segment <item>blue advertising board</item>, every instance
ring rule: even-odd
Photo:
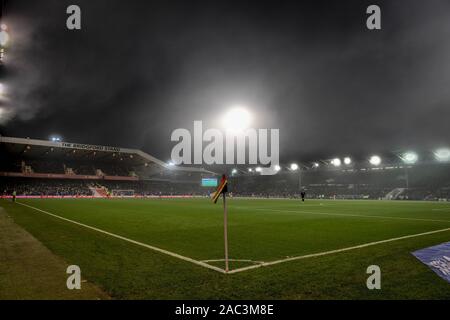
[[[450,242],[449,242],[427,248],[416,251],[412,253],[413,255],[426,265],[438,275],[445,280],[450,283]]]

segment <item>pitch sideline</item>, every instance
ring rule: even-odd
[[[134,240],[112,233],[104,230],[81,223],[70,219],[65,218],[60,216],[38,208],[19,202],[15,202],[18,204],[32,209],[43,213],[62,220],[68,222],[102,233],[110,236],[116,238],[138,245],[176,258],[201,266],[205,268],[213,270],[221,273],[225,273],[225,270],[194,259],[169,251],[153,246]]]

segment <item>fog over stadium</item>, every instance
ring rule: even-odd
[[[54,300],[111,300],[109,304],[94,303],[103,319],[108,310],[125,318],[141,306],[150,317],[165,319],[222,318],[284,319],[291,315],[329,312],[362,315],[349,303],[353,300],[387,301],[400,300],[399,311],[432,310],[434,316],[439,307],[448,314],[448,304],[423,305],[428,300],[450,301],[450,0],[274,0],[0,0],[0,310],[8,300]],[[44,313],[63,315],[47,302],[42,305]],[[144,300],[129,306],[112,307],[120,300]],[[379,310],[385,317],[388,309],[374,306],[369,311]],[[15,314],[28,309],[11,304]],[[326,300],[324,307],[307,301]],[[32,302],[33,313],[39,312],[39,303]],[[86,308],[71,308],[71,314],[79,310],[86,315]],[[405,307],[403,300],[421,301]]]
[[[70,32],[64,27],[66,20],[65,9],[72,1],[15,1],[6,2],[6,21],[10,28],[13,41],[0,81],[5,83],[5,99],[1,101],[0,135],[46,139],[57,133],[66,141],[104,145],[111,145],[142,149],[161,159],[169,159],[172,146],[170,135],[175,128],[192,128],[193,120],[201,120],[210,127],[219,127],[220,118],[233,104],[245,105],[252,114],[254,128],[280,128],[280,162],[346,156],[358,156],[400,149],[422,150],[449,146],[448,120],[450,116],[450,3],[445,0],[428,1],[425,8],[422,1],[377,1],[383,8],[383,29],[375,32],[367,31],[365,10],[373,1],[353,1],[337,2],[311,1],[304,3],[293,1],[137,1],[76,1],[82,8],[83,29],[79,32]]]

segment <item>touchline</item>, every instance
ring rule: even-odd
[[[209,165],[216,164],[249,164],[254,165],[258,164],[268,166],[260,173],[268,175],[276,173],[275,167],[279,165],[279,129],[257,129],[251,128],[243,130],[227,130],[224,132],[218,129],[211,128],[204,131],[202,121],[193,121],[193,135],[188,129],[180,128],[173,131],[171,135],[171,141],[179,142],[172,148],[171,158],[173,163],[177,165],[182,164],[205,164]]]

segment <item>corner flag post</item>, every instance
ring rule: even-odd
[[[224,174],[218,187],[218,188],[213,196],[213,202],[216,203],[218,199],[221,194],[223,195],[223,199],[224,219],[224,240],[225,262],[225,272],[228,273],[229,271],[229,265],[228,244],[228,217],[226,201],[226,194],[228,189],[227,186],[227,179],[225,175],[226,174]]]
[[[224,238],[225,258],[225,271],[228,272],[229,270],[229,266],[228,247],[228,218],[226,200],[226,193],[223,193],[223,197],[224,217]]]

